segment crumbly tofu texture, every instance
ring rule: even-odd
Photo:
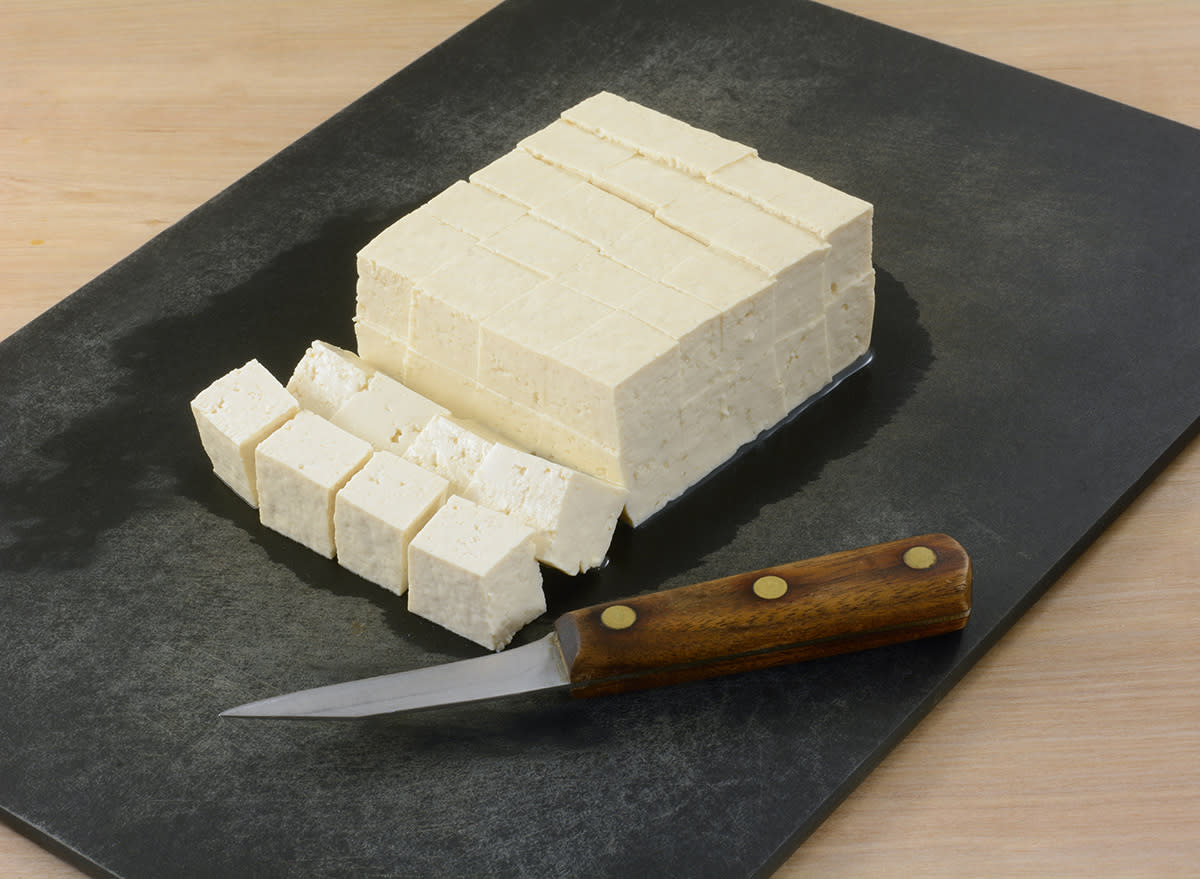
[[[546,606],[539,566],[534,553],[534,530],[513,518],[454,495],[410,542],[408,562],[408,610],[492,650],[501,650],[520,628],[545,612]]]
[[[807,399],[868,350],[874,307],[871,204],[758,155],[756,150],[606,91],[565,110],[557,119],[380,234],[360,252],[356,334],[363,359],[463,417],[487,424],[532,453],[616,484],[628,492],[624,516],[638,525]],[[460,471],[448,477],[460,494],[471,481]]]
[[[540,561],[572,575],[600,566],[606,554],[627,495],[625,489],[519,450],[496,443],[480,464],[467,488],[466,498],[514,518],[535,530],[535,556]]]
[[[294,396],[301,407],[325,418],[331,418],[350,397],[365,389],[375,370],[355,353],[316,339],[297,364],[287,384],[287,390]]]
[[[334,533],[339,563],[353,572],[399,595],[404,593],[408,586],[407,554],[410,542],[448,498],[449,484],[445,479],[389,452],[376,452],[336,495],[334,510]]]
[[[251,506],[257,507],[259,502],[254,451],[262,441],[299,411],[298,402],[261,363],[254,359],[218,379],[198,394],[190,403],[203,448],[209,457],[216,475]]]
[[[328,558],[333,558],[336,553],[333,517],[335,496],[372,455],[371,444],[350,434],[313,412],[302,410],[257,446],[256,463],[260,518],[263,524]]]

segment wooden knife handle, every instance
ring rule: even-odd
[[[961,544],[946,535],[932,534],[833,554],[569,612],[554,623],[575,696],[610,694],[839,654],[955,631],[965,627],[971,608],[971,562]]]

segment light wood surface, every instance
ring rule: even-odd
[[[1193,442],[1021,621],[781,868],[778,877],[943,876],[1157,876],[1195,874],[1200,858],[1200,609],[1200,442]],[[0,193],[5,234],[0,241],[0,338],[27,322],[358,96],[492,6],[491,0],[352,0],[290,4],[252,0],[105,3],[7,1],[0,12]],[[931,2],[839,0],[830,4],[1200,127],[1200,4],[1190,0]],[[74,869],[0,824],[0,875],[20,879],[79,876]]]

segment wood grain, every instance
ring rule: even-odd
[[[957,631],[966,624],[971,608],[971,561],[962,546],[948,535],[930,534],[830,554],[567,612],[554,624],[575,696],[606,695],[814,659]],[[917,566],[907,563],[905,554],[913,548],[931,554],[931,562]],[[620,610],[615,627],[605,615]],[[756,585],[767,580],[765,593]]]
[[[1043,598],[777,873],[783,879],[877,876],[1158,876],[1194,873],[1200,852],[1200,694],[1193,677],[1200,664],[1200,587],[1200,442],[1193,442]],[[107,3],[7,0],[0,35],[0,190],[5,234],[0,241],[0,336],[8,335],[364,92],[494,5],[490,0],[363,0],[298,4],[252,0]],[[834,0],[834,5],[1191,125],[1200,125],[1200,4],[1187,0],[926,0]],[[0,874],[13,879],[58,879],[82,874],[0,825]]]

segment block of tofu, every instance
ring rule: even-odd
[[[432,418],[403,455],[405,459],[446,479],[453,494],[463,495],[476,471],[499,438],[476,425],[449,416],[437,415]]]
[[[481,240],[482,246],[548,278],[553,278],[569,270],[581,262],[597,254],[596,248],[561,230],[531,215],[525,215],[488,238]]]
[[[693,396],[713,381],[719,378],[723,363],[722,352],[722,312],[699,298],[664,284],[648,281],[635,295],[624,311],[675,340],[679,346],[680,369],[680,393],[684,399]]]
[[[359,470],[373,454],[370,444],[352,435],[312,412],[302,410],[258,445],[255,453],[259,499],[260,520],[265,525],[328,558],[336,555],[333,521],[335,496],[355,472]]]
[[[397,594],[403,594],[407,588],[407,550],[412,539],[448,498],[449,484],[445,479],[389,452],[376,452],[336,495],[334,507],[334,539],[339,563],[353,572]]]
[[[401,456],[434,415],[450,415],[449,410],[384,374],[376,372],[368,381],[366,388],[351,396],[335,413],[330,420],[335,425],[368,442],[376,449]]]
[[[493,510],[506,514],[535,530],[535,556],[540,561],[572,575],[597,567],[604,559],[627,496],[624,489],[531,454],[497,444],[489,452],[475,473],[464,494],[467,499]]]
[[[471,379],[477,378],[479,326],[482,321],[512,301],[527,293],[544,280],[543,276],[481,246],[477,246],[460,260],[442,268],[414,288],[410,322],[409,347]]]
[[[385,328],[364,319],[355,317],[354,324],[357,352],[360,358],[370,366],[400,380],[404,380],[405,362],[408,351],[408,344],[406,338],[398,337]]]
[[[546,281],[484,320],[481,325],[478,376],[481,384],[523,406],[536,409],[544,403],[546,378],[553,349],[579,335],[612,311],[609,307],[555,281]]]
[[[826,334],[830,370],[834,375],[846,368],[866,352],[869,347],[873,325],[875,301],[874,286],[874,272],[837,291],[826,313]]]
[[[528,207],[533,208],[559,197],[583,181],[582,177],[543,161],[520,149],[514,149],[469,176],[471,182]]]
[[[459,180],[428,202],[424,208],[444,223],[460,230],[477,239],[482,239],[494,234],[526,213],[525,206],[476,184]]]
[[[869,203],[787,167],[751,155],[717,170],[709,179],[721,189],[741,197],[771,213],[810,230],[831,246],[830,263],[828,269],[831,292],[863,276],[871,270],[873,207]]]
[[[757,155],[753,148],[692,126],[678,119],[607,92],[601,92],[562,112],[562,119],[665,164],[702,177],[744,157]]]
[[[315,339],[297,364],[287,384],[287,389],[296,399],[301,407],[328,419],[352,396],[366,388],[374,369],[354,353],[322,341]]]
[[[540,568],[534,554],[534,530],[512,518],[453,495],[410,542],[408,564],[408,610],[491,650],[504,649],[518,630],[546,611]]]
[[[587,180],[593,180],[607,169],[633,156],[634,151],[562,120],[557,120],[551,124],[520,141],[518,148],[547,163],[563,169]]]
[[[412,285],[442,266],[457,259],[473,246],[477,238],[439,220],[426,205],[401,218],[378,235],[359,251],[356,316],[400,338],[406,338]]]
[[[202,445],[212,464],[215,474],[251,506],[258,507],[258,496],[255,465],[255,449],[263,440],[296,414],[299,409],[297,401],[269,371],[256,360],[252,359],[213,382],[191,401],[191,410],[196,423]]]

